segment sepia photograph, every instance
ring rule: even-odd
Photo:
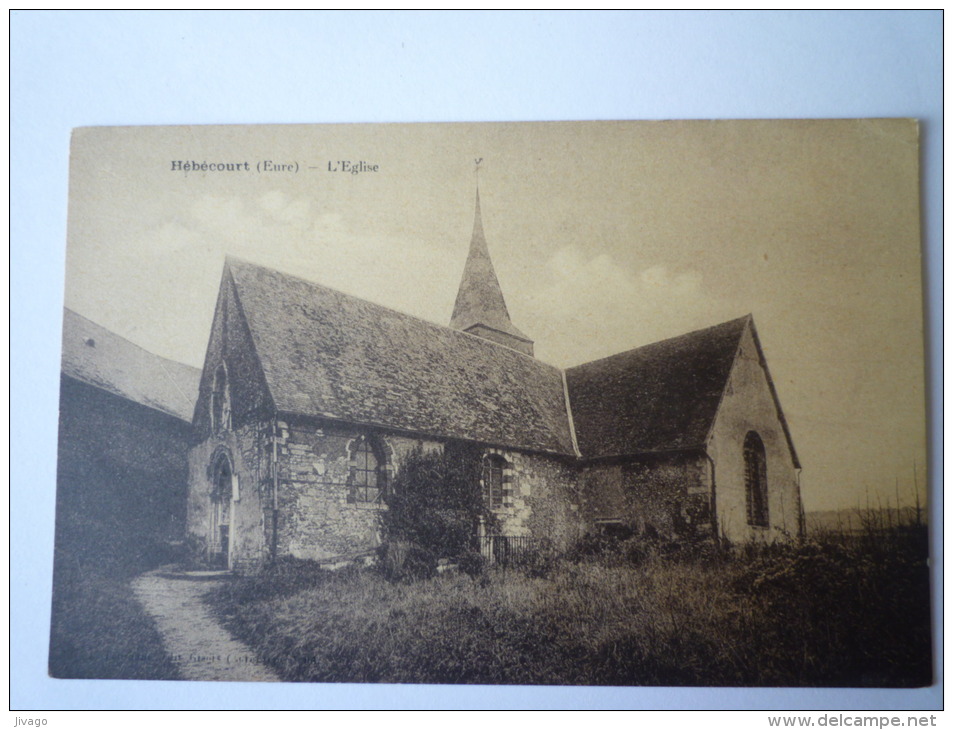
[[[513,685],[916,688],[934,682],[930,601],[927,430],[920,216],[920,126],[915,118],[853,119],[81,127],[72,131],[59,408],[49,675],[59,679]]]

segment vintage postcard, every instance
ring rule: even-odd
[[[58,458],[56,542],[49,668],[53,677],[459,684],[918,687],[932,682],[918,145],[915,119],[80,128],[72,138]]]

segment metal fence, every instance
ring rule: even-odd
[[[477,549],[480,553],[489,563],[503,565],[517,564],[526,561],[539,550],[539,541],[529,537],[494,535],[476,536]]]

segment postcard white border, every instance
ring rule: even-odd
[[[11,47],[11,709],[189,709],[432,708],[667,709],[934,709],[942,706],[941,684],[920,690],[803,690],[305,685],[59,680],[46,677],[51,576],[60,324],[62,310],[69,134],[75,126],[150,124],[601,119],[911,117],[921,119],[929,372],[932,401],[932,473],[938,477],[941,469],[942,315],[942,11],[876,12],[695,12],[407,14],[176,12],[11,12]],[[941,513],[940,489],[934,489],[933,516]]]

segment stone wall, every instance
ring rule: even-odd
[[[583,469],[582,480],[585,485],[587,518],[593,527],[613,523],[620,524],[635,534],[652,538],[677,539],[692,535],[711,534],[709,471],[706,458],[702,454],[682,453],[628,459],[624,461],[591,465]]]
[[[230,568],[240,569],[256,566],[272,556],[274,547],[272,517],[273,490],[271,436],[273,425],[270,400],[248,327],[236,298],[230,275],[226,272],[223,277],[209,339],[192,430],[194,443],[189,455],[188,532],[207,556],[214,543],[212,519],[213,466],[220,453],[227,453],[236,481],[236,499],[230,503]],[[218,424],[212,424],[211,407],[214,373],[223,367],[227,383],[225,399],[228,416]]]
[[[387,506],[356,501],[348,480],[354,443],[362,438],[374,438],[386,457],[385,472],[391,480],[402,462],[417,445],[427,451],[442,448],[439,443],[338,424],[305,420],[291,421],[279,419],[278,553],[306,559],[321,559],[373,549],[380,544],[378,513]]]
[[[229,567],[238,570],[249,569],[260,565],[269,555],[269,535],[270,525],[266,523],[264,506],[271,498],[270,478],[271,468],[266,447],[271,425],[268,421],[261,423],[246,423],[236,429],[218,434],[194,446],[189,453],[190,484],[188,502],[188,532],[205,555],[214,540],[212,534],[212,494],[215,486],[213,469],[218,459],[226,455],[231,465],[235,486],[230,504],[229,530],[230,556]]]
[[[583,515],[581,509],[581,497],[576,468],[567,460],[544,455],[489,448],[486,453],[501,456],[506,462],[503,478],[503,507],[493,512],[499,521],[499,531],[502,535],[534,538],[548,541],[555,550],[564,551],[584,534]]]

